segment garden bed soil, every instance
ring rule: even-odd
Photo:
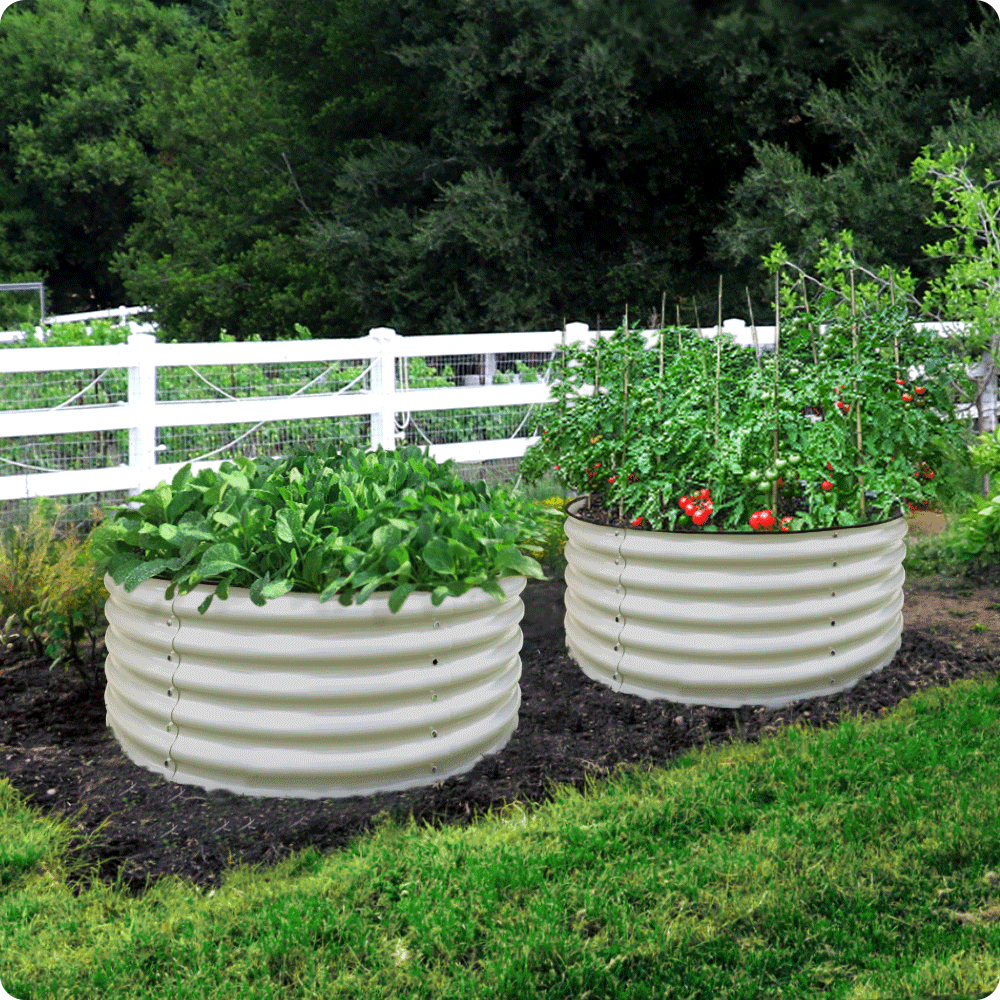
[[[841,694],[798,701],[780,709],[748,707],[736,710],[684,705],[618,694],[585,676],[565,652],[563,584],[529,578],[524,594],[520,724],[507,746],[466,773],[414,791],[322,800],[255,798],[168,782],[130,762],[106,725],[103,670],[92,688],[75,669],[48,671],[50,661],[31,658],[24,648],[15,647],[0,664],[0,776],[44,815],[70,818],[75,831],[71,858],[83,867],[68,878],[75,891],[88,884],[87,868],[108,884],[118,880],[133,897],[164,876],[177,875],[204,889],[221,886],[229,863],[268,866],[310,846],[321,852],[337,849],[373,827],[376,816],[385,811],[404,820],[411,810],[419,823],[466,825],[491,807],[548,800],[551,782],[571,784],[583,791],[586,777],[606,777],[617,764],[659,767],[695,747],[737,740],[755,743],[786,724],[803,723],[814,728],[836,725],[840,712],[875,718],[921,689],[1000,672],[1000,584],[954,577],[909,579],[904,586],[902,646],[889,666]],[[103,641],[96,651],[103,664]],[[80,652],[89,660],[89,643]]]

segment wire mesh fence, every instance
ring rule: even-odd
[[[316,395],[371,393],[370,359],[332,363],[279,363],[157,367],[156,402],[169,404]],[[339,417],[156,427],[157,465],[212,460],[289,456],[295,447],[354,446],[367,450],[372,439],[372,414],[365,413]],[[111,468],[127,464],[130,452],[128,427],[88,432],[22,435],[0,441],[1,474],[18,474]],[[0,374],[0,410],[42,411],[113,406],[129,402],[128,368]],[[447,355],[396,359],[396,386],[402,390],[549,381],[553,369],[550,351],[525,354]],[[503,439],[531,434],[528,422],[535,405],[413,411],[398,414],[395,445],[430,446]],[[93,525],[93,507],[119,505],[132,500],[129,489],[59,495],[51,499],[63,509],[57,520],[60,535],[72,531],[84,537]],[[462,479],[511,484],[516,480],[520,459],[514,458],[456,462],[453,469]],[[0,499],[0,526],[25,524],[38,498]]]

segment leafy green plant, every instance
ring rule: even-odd
[[[62,563],[53,566],[54,586],[47,586],[38,603],[27,610],[28,619],[37,622],[36,629],[42,640],[45,654],[51,658],[50,671],[63,662],[68,671],[70,663],[77,669],[89,687],[97,688],[103,664],[97,657],[97,641],[106,633],[107,623],[103,610],[109,595],[102,578],[96,573],[87,548],[75,553],[72,570],[68,573]],[[77,646],[86,639],[90,641],[88,675]]]
[[[969,459],[971,464],[980,471],[988,474],[996,472],[1000,474],[1000,426],[991,435],[985,433],[979,436],[977,445],[969,449]]]
[[[970,508],[937,539],[937,553],[940,561],[953,567],[960,567],[962,575],[1000,583],[1000,489],[987,499],[973,495]]]
[[[552,570],[555,577],[559,582],[564,582],[565,569],[567,564],[564,553],[566,538],[564,527],[566,500],[557,496],[535,502],[541,507],[555,512],[558,516],[544,523],[544,537],[532,539],[533,544],[539,547],[541,554],[538,559]]]
[[[906,539],[907,553],[903,565],[909,578],[911,573],[920,576],[943,574],[964,577],[980,585],[988,584],[991,578],[996,579],[1000,564],[990,548],[996,544],[994,516],[987,512],[994,507],[993,498],[986,500],[978,493],[979,475],[967,461],[949,460],[940,469],[942,475],[960,485],[963,495],[968,494],[968,499],[955,499],[945,503],[935,501],[933,509],[947,517],[948,525],[942,533],[931,537],[911,536]],[[911,509],[919,509],[918,505],[911,504]],[[968,523],[974,520],[971,531]]]
[[[291,459],[224,462],[218,473],[206,468],[192,478],[190,463],[177,472],[171,484],[163,483],[136,496],[139,509],[121,508],[92,534],[97,568],[130,591],[149,578],[171,580],[164,597],[188,593],[200,582],[217,584],[198,609],[204,615],[214,596],[226,600],[230,586],[247,587],[256,605],[294,590],[319,594],[323,603],[336,595],[342,605],[363,604],[375,590],[391,588],[390,611],[397,612],[413,590],[431,592],[434,606],[478,586],[500,600],[505,596],[495,577],[523,574],[547,580],[535,559],[518,551],[518,540],[536,535],[546,515],[560,516],[482,482],[466,483],[451,472],[452,460],[440,465],[416,447],[370,453],[348,447],[339,455],[329,447],[312,452],[297,448]]]

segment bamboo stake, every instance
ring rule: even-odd
[[[661,412],[662,405],[663,366],[664,362],[663,349],[664,331],[662,328],[660,332],[659,357],[659,373],[657,414]],[[661,510],[663,506],[663,493],[661,489],[659,492],[661,505]],[[665,295],[664,297],[664,309],[665,307]]]
[[[900,378],[899,363],[899,347],[898,336],[894,332],[894,354],[896,369],[896,379]],[[890,270],[890,288],[891,304],[895,307],[895,298],[893,272]]]
[[[850,270],[851,284],[852,343],[852,356],[855,370],[858,362],[857,327],[854,268]],[[860,412],[861,406],[857,393],[856,375],[852,382],[855,399],[854,399],[856,423],[856,446],[859,460],[862,456],[862,436]],[[862,519],[865,519],[866,511],[863,476],[859,475],[860,497],[860,510]]]
[[[628,358],[628,339],[630,332],[630,327],[628,315],[628,303],[626,303],[624,322],[624,327],[626,338],[625,343],[626,359],[625,390],[625,398],[627,401],[627,380]],[[624,468],[626,440],[625,413],[623,409],[623,449],[622,462]],[[621,506],[621,500],[619,500],[619,518],[621,519],[622,515]]]
[[[701,339],[701,320],[698,315],[698,300],[693,294],[691,297],[691,303],[694,307],[694,316],[695,336]],[[705,359],[702,358],[702,373],[707,379],[707,373],[705,370]]]
[[[780,334],[780,297],[779,293],[780,281],[778,273],[775,273],[775,340],[774,363],[775,372],[773,405],[775,409],[775,426],[773,434],[773,453],[772,464],[777,461],[778,443],[778,418],[776,401],[778,390],[778,357]],[[777,494],[778,488],[776,479],[772,484],[772,511],[776,520],[778,519]]]
[[[566,346],[566,320],[564,316],[564,323],[561,336],[562,350],[560,360],[560,380],[564,386],[565,384]],[[562,404],[563,417],[565,420],[566,404],[565,396],[564,394]],[[589,493],[588,495],[588,503],[589,501]]]
[[[628,356],[626,356],[625,372],[624,377],[623,410],[623,441],[622,462],[621,467],[623,470],[627,468],[627,444],[628,440],[627,423],[628,372],[629,366]],[[619,521],[623,516],[623,500],[620,495],[619,500],[618,511]],[[620,473],[621,476],[626,473]]]
[[[899,346],[898,337],[894,331],[894,356],[896,371],[896,378],[900,379],[899,360]],[[895,306],[895,298],[893,273],[890,269],[890,298],[892,306]],[[898,454],[898,448],[893,451],[893,462]]]
[[[599,327],[597,334],[597,343],[595,346],[595,391],[594,389],[595,404],[596,406],[596,398],[599,393],[599,366],[600,356],[601,332]],[[593,489],[588,493],[587,506],[588,512],[591,508],[591,500]]]
[[[678,357],[682,349],[681,321],[680,314],[680,307],[679,302],[676,305],[676,326],[678,341]],[[662,513],[665,506],[663,491],[659,490],[659,495]],[[661,352],[661,373],[662,371],[662,350]],[[665,522],[661,522],[661,529],[662,527]]]
[[[663,352],[664,330],[661,329],[660,333],[659,354],[659,369],[660,391],[660,395],[662,395],[663,363],[664,363]],[[659,407],[660,400],[658,396],[658,409]]]
[[[818,357],[813,328],[811,321],[807,324],[810,335],[810,341],[814,358],[814,364],[818,364]],[[802,281],[803,297],[807,314],[808,316],[808,302],[806,285],[804,274],[801,280]]]
[[[717,454],[719,449],[719,391],[721,356],[722,308],[722,274],[719,278],[717,333],[716,343],[717,347],[715,390],[715,448]]]
[[[626,422],[627,418],[628,371],[628,337],[630,330],[628,316],[628,304],[626,302],[625,315],[626,351],[625,364],[624,387],[623,414],[623,436],[622,469],[626,468],[627,432]],[[622,499],[620,496],[618,514],[620,521],[622,518]]]

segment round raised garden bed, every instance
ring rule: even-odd
[[[471,769],[479,760],[502,749],[518,725],[523,575],[498,579],[507,599],[501,602],[477,587],[434,608],[430,593],[413,592],[398,613],[388,611],[389,593],[374,592],[363,605],[342,606],[335,598],[321,604],[317,594],[291,592],[257,607],[245,588],[231,587],[228,600],[215,599],[203,616],[196,609],[215,586],[201,583],[185,595],[165,600],[166,580],[152,578],[128,593],[107,574],[107,721],[129,759],[171,781],[254,796],[304,798],[343,797],[424,786]]]
[[[567,507],[565,626],[568,653],[587,676],[624,693],[688,704],[734,707],[745,705],[783,706],[795,700],[827,695],[849,688],[866,675],[886,667],[901,643],[906,521],[901,517],[851,527],[770,533],[654,531],[590,523],[576,515],[587,501],[582,496]]]

